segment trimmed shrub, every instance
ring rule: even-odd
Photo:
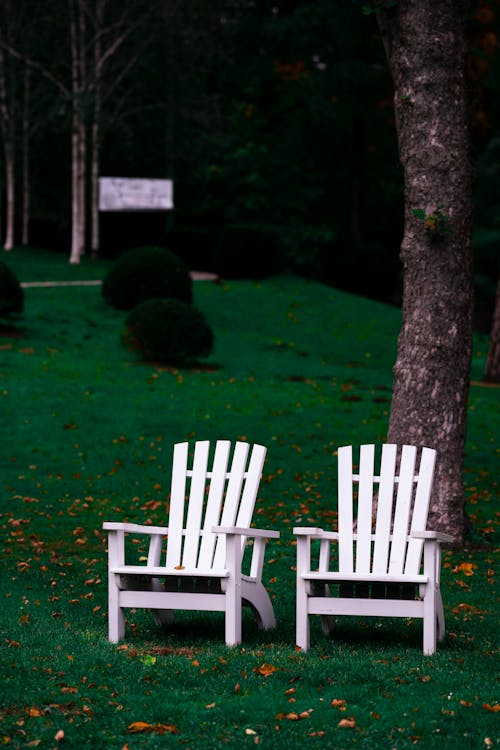
[[[280,239],[280,229],[274,226],[258,225],[235,225],[227,225],[220,233],[215,249],[214,258],[215,271],[223,278],[232,279],[262,279],[275,274],[282,273],[286,270],[286,264]]]
[[[192,306],[179,300],[162,298],[152,299],[142,303],[129,312],[126,319],[126,329],[122,337],[126,345],[140,351],[145,359],[174,364],[179,364],[192,362],[201,357],[209,356],[213,347],[213,333],[203,314]]]
[[[7,317],[13,314],[21,313],[23,309],[24,299],[24,292],[14,272],[4,263],[0,261],[0,317]]]
[[[115,308],[122,310],[130,310],[139,304],[147,300],[157,298],[175,298],[190,304],[192,300],[192,281],[187,266],[173,253],[166,248],[151,246],[146,246],[130,250],[121,255],[113,264],[103,281],[102,292],[104,299]]]

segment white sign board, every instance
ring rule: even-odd
[[[118,177],[99,177],[99,211],[161,211],[173,209],[173,180],[159,179],[127,178]]]

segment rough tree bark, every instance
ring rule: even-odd
[[[401,250],[404,271],[403,318],[394,373],[394,381],[388,441],[430,446],[438,450],[437,474],[430,516],[431,527],[452,534],[457,544],[463,543],[465,522],[462,476],[471,352],[473,293],[471,238],[472,197],[468,118],[467,86],[465,77],[467,0],[407,0],[397,3],[379,3],[379,22],[394,83],[394,100],[400,158],[404,171],[405,195],[405,227]]]

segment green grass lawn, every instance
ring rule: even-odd
[[[311,651],[304,655],[294,648],[294,542],[291,528],[296,524],[326,525],[336,492],[336,448],[343,444],[385,440],[400,318],[399,310],[295,277],[280,277],[261,282],[195,283],[195,305],[204,312],[216,336],[212,357],[198,368],[174,369],[142,362],[119,342],[125,315],[105,305],[98,286],[26,288],[24,312],[14,332],[0,336],[0,410],[3,441],[0,504],[1,553],[0,594],[0,742],[12,747],[145,748],[185,747],[346,748],[481,748],[498,746],[498,602],[494,567],[498,538],[498,389],[481,384],[488,339],[479,335],[475,343],[464,481],[471,524],[466,550],[445,552],[442,586],[449,635],[433,657],[421,655],[421,622],[340,619],[335,639],[326,639],[314,617]],[[281,531],[281,540],[269,544],[264,580],[273,598],[278,622],[276,631],[262,633],[245,613],[241,647],[226,648],[222,615],[180,613],[170,632],[157,631],[148,611],[129,612],[126,640],[117,646],[107,643],[105,538],[101,528],[104,519],[164,524],[173,443],[189,439],[215,439],[219,437],[264,443],[269,450],[257,508],[256,524]],[[20,249],[3,257],[22,281],[100,279],[109,265],[102,261],[70,266],[62,255]]]

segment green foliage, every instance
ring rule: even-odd
[[[220,232],[214,253],[214,264],[216,272],[224,278],[229,279],[243,278],[250,279],[262,279],[280,272],[284,270],[284,255],[280,235],[280,228],[271,226],[247,225],[228,225]]]
[[[4,263],[0,261],[0,317],[6,317],[22,312],[24,301],[24,292],[15,273]]]
[[[451,226],[449,217],[442,212],[441,207],[438,207],[435,211],[428,214],[427,215],[423,209],[414,209],[412,213],[421,223],[422,229],[426,237],[433,241],[440,241],[451,234]]]
[[[105,300],[114,307],[121,310],[130,310],[137,305],[149,299],[162,297],[178,299],[190,304],[192,298],[192,283],[187,266],[173,253],[166,248],[151,246],[146,246],[127,251],[116,260],[104,278],[102,288],[102,293]]]
[[[129,313],[126,319],[126,330],[123,336],[127,345],[140,351],[145,359],[171,364],[189,363],[200,357],[209,357],[213,347],[213,333],[204,316],[201,312],[190,305],[177,299],[158,298],[148,300],[134,307]]]

